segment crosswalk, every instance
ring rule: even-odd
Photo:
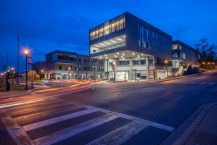
[[[146,129],[152,127],[170,133],[175,129],[169,126],[146,120],[142,119],[132,116],[107,110],[100,108],[92,106],[78,104],[71,102],[65,102],[61,100],[55,99],[44,99],[36,102],[33,101],[28,103],[21,103],[17,105],[10,105],[5,108],[1,109],[1,119],[10,134],[17,144],[51,145],[52,144],[73,144],[77,145],[81,144],[94,145],[118,145],[126,142]]]

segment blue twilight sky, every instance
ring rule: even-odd
[[[8,64],[12,66],[16,66],[17,58],[17,51],[16,36],[19,32],[21,41],[21,46],[27,46],[31,48],[34,62],[45,59],[45,54],[51,51],[58,49],[78,52],[84,54],[88,54],[88,32],[90,28],[126,11],[130,12],[173,36],[173,39],[179,39],[194,47],[195,45],[201,37],[207,37],[213,43],[217,43],[217,0],[78,0],[39,0],[35,1],[31,0],[0,0],[0,68],[7,63],[6,58],[8,52]],[[24,63],[23,56],[21,60],[21,65]]]

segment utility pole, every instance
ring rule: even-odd
[[[19,67],[20,60],[19,56],[20,50],[20,36],[21,35],[17,34],[17,56],[18,54],[17,59],[17,84],[19,85],[20,80]]]
[[[7,50],[6,57],[6,62],[7,68],[9,66],[8,61],[8,52]]]
[[[26,73],[25,71],[26,77],[26,83],[25,88],[27,91],[28,87],[28,73],[27,69],[29,68],[27,68],[28,62],[28,57],[26,53]]]

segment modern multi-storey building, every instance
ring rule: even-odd
[[[46,62],[44,62],[44,65],[40,64],[38,71],[41,71],[40,73],[43,73],[45,79],[52,79],[50,78],[57,79],[93,79],[102,78],[103,72],[104,70],[102,61],[92,58],[86,55],[82,55],[72,52],[70,52],[57,50],[52,52],[51,52],[46,55]],[[35,65],[35,68],[37,68],[38,65]]]
[[[189,66],[194,67],[199,67],[199,55],[198,51],[193,48],[190,46],[178,40],[174,41],[173,40],[172,55],[172,66],[177,69],[176,73],[177,75],[181,75]]]
[[[108,79],[112,79],[118,81],[130,80],[141,79],[154,79],[165,78],[166,76],[165,66],[163,62],[166,60],[172,60],[172,36],[166,33],[151,25],[137,17],[127,12],[126,12],[118,16],[91,29],[90,30],[90,41],[89,39],[90,57],[98,59],[103,60],[104,64],[104,69],[105,73],[104,77]]]

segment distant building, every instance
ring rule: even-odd
[[[178,69],[176,73],[180,75],[190,66],[193,67],[199,67],[199,52],[193,48],[186,44],[178,40],[174,41],[173,40],[172,55],[172,64],[173,68],[177,68]]]
[[[86,55],[76,54],[78,53],[63,51],[58,50],[51,52],[46,55],[46,62],[43,63],[39,62],[34,64],[35,68],[39,67],[37,68],[38,72],[43,73],[45,79],[95,79],[102,78],[103,69],[102,61],[92,58]]]

